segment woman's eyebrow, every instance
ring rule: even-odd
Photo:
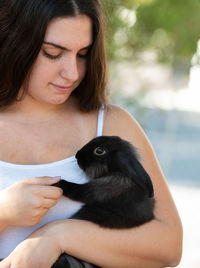
[[[68,51],[72,51],[71,50],[65,47],[59,45],[52,42],[49,42],[45,41],[42,43],[53,46],[60,49]],[[92,45],[91,43],[90,45],[89,45],[85,47],[80,49],[81,50],[89,49]]]

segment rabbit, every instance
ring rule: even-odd
[[[62,180],[53,185],[62,188],[64,195],[73,200],[85,203],[71,218],[78,219],[87,220],[106,228],[118,228],[118,229],[135,227],[154,219],[154,215],[153,211],[155,202],[153,186],[149,176],[139,161],[139,156],[135,147],[130,143],[117,136],[100,136],[93,139],[81,148],[75,155],[78,165],[85,173],[90,180],[84,184],[77,184]],[[51,268],[66,267],[98,267],[96,266],[86,266],[92,264],[83,263],[76,266],[67,266],[69,255],[63,254]],[[61,264],[62,260],[65,265]]]
[[[152,182],[149,176],[140,163],[137,151],[132,144],[116,136],[100,136],[93,139],[81,148],[75,155],[78,165],[86,174],[90,181],[84,184],[77,184],[62,180],[53,185],[62,188],[64,195],[73,200],[85,203],[80,210],[71,217],[73,218],[91,221],[103,227],[114,228],[128,228],[140,225],[153,219],[154,217],[153,211],[154,205],[154,194]]]

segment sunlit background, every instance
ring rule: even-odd
[[[112,102],[122,106],[135,116],[144,129],[154,148],[165,175],[182,220],[184,231],[184,239],[183,256],[179,268],[200,268],[199,246],[200,242],[200,125],[200,40],[200,0],[114,0],[116,1],[103,0],[107,22],[106,26],[107,40],[107,49],[109,65],[109,86],[111,90],[111,98]]]

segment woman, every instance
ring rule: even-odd
[[[182,229],[179,217],[153,150],[143,131],[133,117],[119,107],[106,104],[106,68],[104,48],[102,11],[98,0],[4,0],[0,10],[0,139],[0,246],[0,268],[12,267],[17,268],[50,268],[58,257],[64,252],[102,267],[149,267],[176,266],[180,261],[182,245]],[[67,219],[82,205],[62,197],[62,192],[59,188],[50,186],[61,178],[83,184],[87,179],[77,166],[74,156],[77,150],[96,135],[117,135],[133,143],[140,151],[143,157],[143,165],[152,178],[156,200],[155,213],[156,219],[140,227],[124,230],[114,230],[104,229],[90,222],[71,219]]]

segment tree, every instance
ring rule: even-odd
[[[118,57],[126,58],[135,57],[142,51],[148,49],[156,50],[159,60],[169,63],[176,67],[184,65],[188,67],[192,56],[195,52],[197,47],[197,42],[200,37],[199,16],[200,18],[200,0],[117,0],[113,1],[107,0],[102,0],[107,19],[106,30],[107,36],[107,49],[109,59],[115,59]],[[135,23],[131,23],[130,16],[131,15],[136,18]],[[121,53],[122,51],[126,51],[126,53]]]

